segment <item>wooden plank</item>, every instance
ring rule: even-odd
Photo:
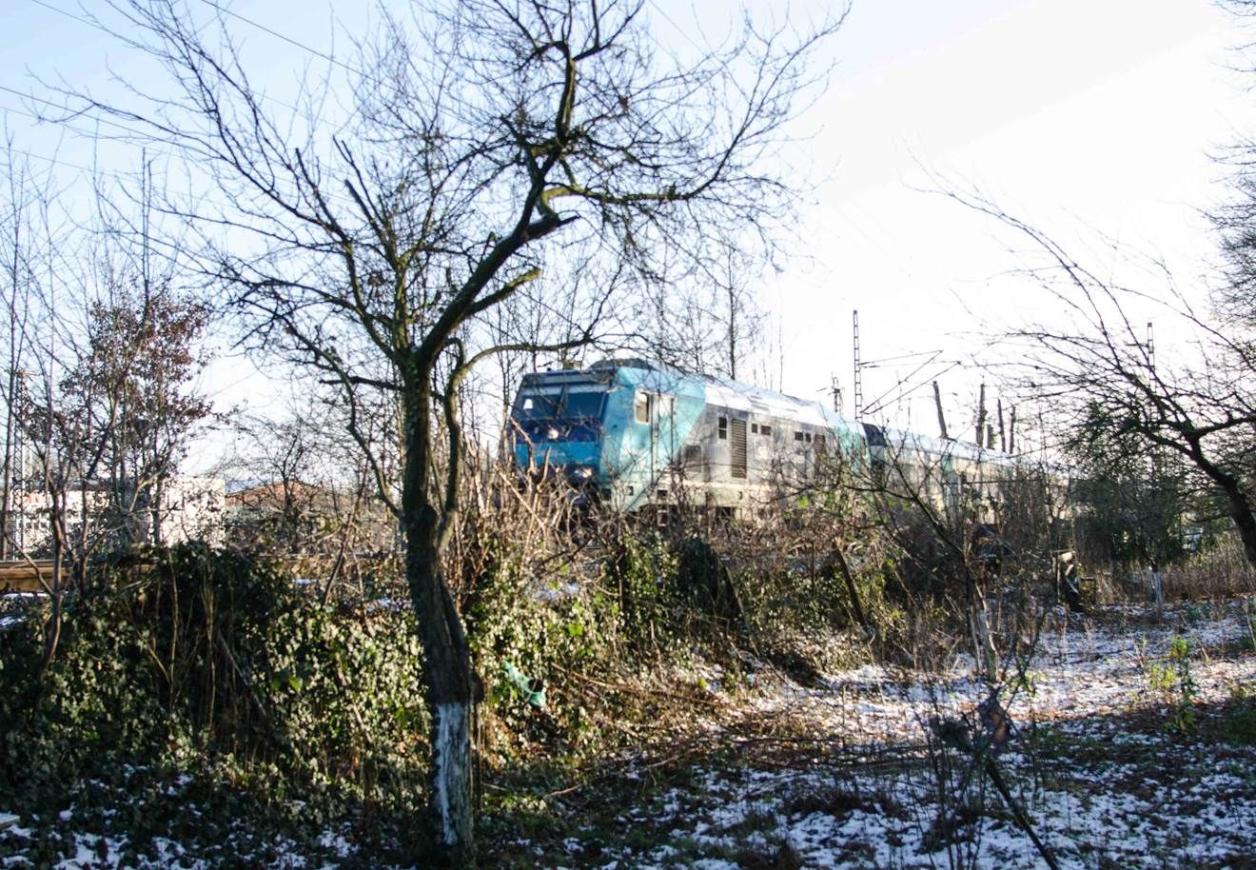
[[[52,578],[52,560],[35,560],[33,561],[14,561],[0,562],[0,592],[41,592],[44,588],[38,579],[42,576],[46,581]]]

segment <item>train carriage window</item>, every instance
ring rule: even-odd
[[[635,399],[635,418],[637,422],[644,423],[650,423],[652,416],[652,398],[649,393],[637,392]]]
[[[718,418],[718,438],[722,440],[727,440],[728,436],[728,418],[722,416]]]

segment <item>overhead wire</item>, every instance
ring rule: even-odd
[[[105,118],[91,116],[93,121],[118,127],[145,141],[139,142],[119,137],[105,137],[105,141],[142,148],[155,154],[173,159],[182,159],[182,155],[158,148],[150,148],[154,142],[165,142],[169,140],[153,139],[150,135]],[[19,107],[0,105],[0,113],[20,115],[40,123],[52,124],[57,128],[72,131],[90,140],[98,140],[102,138],[97,132],[85,129],[67,121],[51,120]],[[88,167],[66,160],[52,158],[15,147],[9,147],[8,150],[36,159],[89,174],[113,176],[120,179],[130,175],[119,170],[109,170],[98,167]],[[58,108],[64,108],[49,100],[0,84],[0,91],[9,93]]]
[[[861,362],[861,368],[865,369],[878,367],[886,363],[897,362],[928,356],[931,360],[941,353],[941,350],[935,349],[931,350],[908,353]]]
[[[31,0],[29,1],[51,11],[64,16],[109,36],[117,36],[110,29],[99,22],[72,13],[44,0]],[[269,102],[287,109],[298,112],[303,111],[299,107],[264,93],[254,93],[253,96],[262,101]],[[317,56],[321,54],[315,50],[278,35],[286,41],[293,43]],[[214,6],[222,13],[236,15],[228,10]]]
[[[923,364],[905,378],[901,378],[895,385],[867,405],[864,414],[872,414],[884,409],[891,401],[909,396],[925,386],[924,382],[909,386],[910,379],[923,368]],[[943,368],[931,375],[929,379],[935,379],[961,366],[961,361],[952,361]]]
[[[248,17],[220,5],[214,0],[201,0],[201,2],[223,15],[236,19],[256,29],[343,69],[361,77],[366,80],[373,82],[373,78],[364,72],[327,53],[311,47],[281,32],[260,23]]]
[[[55,6],[42,0],[30,0],[35,4],[49,10],[80,22],[86,25],[96,27],[97,25],[89,19],[87,19]]]
[[[21,155],[25,157],[45,162],[52,165],[70,169],[74,169],[88,174],[99,171],[103,174],[113,175],[117,173],[101,170],[94,170],[75,163],[34,153],[24,149],[13,146],[5,146],[4,151]]]
[[[223,15],[229,16],[313,55],[378,84],[378,80],[335,58],[254,20],[219,5],[213,0],[200,0]],[[147,142],[161,143],[177,148],[179,144],[169,138],[137,130],[120,122],[94,114],[91,119],[113,126]],[[114,35],[108,28],[97,21],[77,15],[44,0],[30,0],[37,5],[66,17],[107,35]],[[357,204],[348,195],[332,190],[323,190],[322,197],[356,208]],[[263,93],[253,92],[252,96],[296,112],[302,111],[299,107]],[[0,86],[2,90],[61,109],[66,109],[52,101],[5,86]],[[177,159],[185,159],[185,155],[176,155],[166,151],[157,151],[166,156]],[[140,144],[117,137],[110,140],[133,145]],[[63,161],[63,165],[91,172],[85,168]],[[62,122],[56,122],[74,129],[82,135],[92,135]],[[42,122],[42,118],[14,109],[19,112]],[[24,152],[38,159],[49,159]]]

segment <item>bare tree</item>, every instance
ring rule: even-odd
[[[3,403],[5,412],[3,460],[0,484],[0,557],[9,560],[20,550],[17,501],[25,485],[28,468],[19,409],[19,398],[24,391],[26,356],[29,349],[28,323],[31,315],[29,295],[41,257],[39,253],[40,236],[34,214],[51,199],[51,178],[33,173],[28,160],[20,160],[11,143],[6,143],[3,168],[6,181],[0,213],[0,231],[3,235],[3,244],[0,248],[0,264],[5,322]]]
[[[763,265],[733,241],[729,240],[713,246],[710,256],[695,261],[684,252],[677,258],[689,261],[687,267],[668,285],[655,285],[650,292],[637,300],[632,319],[639,331],[635,338],[649,356],[684,370],[719,374],[734,380],[745,376],[749,368],[746,363],[761,336],[762,314],[757,305],[753,277]],[[676,283],[686,289],[677,293]]]
[[[1153,263],[1156,284],[1145,290],[1102,278],[1047,234],[981,198],[956,196],[956,200],[991,216],[1029,240],[1047,262],[1047,268],[1024,272],[1027,278],[1042,283],[1055,300],[1068,325],[1029,325],[1012,330],[1008,338],[1024,352],[1023,380],[1054,405],[1066,438],[1119,444],[1113,455],[1162,450],[1181,459],[1215,495],[1222,515],[1233,521],[1249,561],[1256,565],[1256,466],[1252,461],[1251,435],[1256,429],[1256,346],[1247,334],[1195,310],[1160,263]],[[1183,328],[1190,352],[1175,360],[1156,353],[1147,335],[1145,319],[1132,314],[1136,310],[1151,311]]]
[[[332,558],[323,584],[326,599],[346,570],[363,553],[373,558],[392,551],[396,541],[395,527],[383,510],[360,450],[348,443],[338,404],[318,401],[272,418],[251,414],[238,422],[233,450],[219,463],[218,471],[232,479],[226,528],[229,544],[253,551],[295,557]]]
[[[210,183],[218,195],[167,204],[201,234],[205,275],[229,290],[254,342],[338,386],[349,413],[348,427],[371,463],[374,479],[405,533],[407,579],[424,649],[423,675],[433,716],[431,797],[438,841],[453,861],[469,861],[473,846],[469,727],[477,686],[459,608],[441,561],[458,517],[461,445],[460,384],[476,361],[503,349],[562,349],[587,341],[625,280],[665,282],[677,267],[706,257],[716,241],[770,225],[790,212],[790,185],[767,161],[809,78],[804,62],[840,22],[840,15],[802,33],[787,26],[761,31],[748,22],[726,43],[696,56],[668,57],[652,44],[641,0],[542,3],[531,0],[472,0],[420,3],[407,23],[382,10],[383,26],[355,57],[352,108],[328,131],[328,120],[303,111],[280,119],[247,75],[224,18],[205,28],[176,0],[118,0],[111,8],[126,21],[114,32],[163,66],[169,78],[158,91],[130,81],[131,101],[121,104],[70,94],[71,108],[141,127],[188,157],[195,180]],[[489,347],[479,341],[481,318],[528,286],[538,287],[551,263],[575,258],[603,280],[589,282],[582,330],[551,345],[527,335]],[[392,485],[363,426],[364,408],[382,394],[398,407],[402,464],[399,485]]]
[[[1251,331],[1256,325],[1256,166],[1251,159],[1256,152],[1256,136],[1243,136],[1221,155],[1221,162],[1231,170],[1231,195],[1229,200],[1214,210],[1211,216],[1220,236],[1221,250],[1226,262],[1226,281],[1218,290],[1216,300],[1218,314],[1233,326],[1251,336]],[[1233,13],[1241,28],[1247,28],[1248,41],[1239,48],[1243,68],[1249,73],[1256,72],[1256,60],[1251,56],[1256,44],[1250,29],[1256,21],[1256,2],[1252,0],[1223,0],[1222,5]]]

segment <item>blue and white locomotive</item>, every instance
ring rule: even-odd
[[[977,484],[992,462],[991,454],[974,446],[904,433],[846,419],[814,402],[715,377],[682,372],[660,364],[633,359],[603,361],[584,369],[525,374],[511,413],[515,463],[521,470],[564,475],[572,484],[614,510],[628,512],[651,506],[684,504],[744,516],[765,502],[807,484],[821,462],[838,458],[885,481],[886,468],[893,469],[901,484],[919,486],[941,502],[952,502],[964,488]],[[1008,464],[1006,456],[993,461]]]

